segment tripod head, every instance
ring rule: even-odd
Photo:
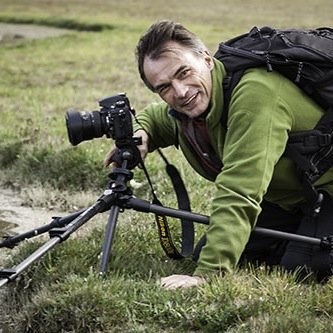
[[[126,168],[132,169],[138,165],[141,160],[140,154],[137,146],[141,143],[140,138],[133,137],[132,115],[135,115],[135,110],[131,106],[125,93],[120,94],[105,98],[99,101],[100,111],[77,111],[73,109],[66,112],[66,124],[69,140],[72,145],[76,145],[83,141],[95,138],[102,137],[103,135],[114,140],[117,148],[113,154],[112,159],[117,165],[122,166],[124,159],[126,162]]]

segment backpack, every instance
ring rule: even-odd
[[[305,190],[305,197],[311,202],[312,210],[315,214],[319,212],[322,197],[313,184],[318,179],[333,165],[333,147],[332,143],[333,121],[333,29],[327,28],[321,28],[310,30],[299,30],[295,29],[281,30],[266,27],[260,28],[254,27],[249,32],[236,37],[225,42],[220,43],[217,51],[214,56],[224,64],[227,74],[223,84],[225,107],[221,120],[222,125],[226,128],[228,113],[228,107],[234,87],[236,86],[246,69],[257,67],[266,67],[269,72],[278,71],[296,84],[318,104],[326,111],[314,129],[300,132],[290,133],[285,154],[294,161]]]

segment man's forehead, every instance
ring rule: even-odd
[[[162,52],[161,53],[160,51],[158,56],[151,56],[147,55],[144,59],[144,67],[147,67],[154,66],[158,63],[160,64],[162,63],[171,65],[172,64],[181,63],[185,63],[189,62],[189,57],[193,56],[191,51],[181,45],[177,43],[170,44],[172,43],[170,43],[169,45],[164,47]]]
[[[144,71],[148,79],[153,80],[153,81],[158,80],[164,80],[169,77],[173,76],[177,71],[185,62],[182,53],[176,53],[172,51],[169,51],[162,54],[159,58],[155,59],[150,58],[146,57],[144,61]]]
[[[177,53],[187,51],[189,51],[188,47],[186,47],[177,42],[173,41],[168,41],[170,42],[167,42],[160,48],[162,52],[162,53],[167,52],[173,52]]]
[[[182,55],[190,54],[194,54],[194,51],[183,45],[177,42],[173,41],[169,41],[164,44],[157,50],[151,54],[146,57],[155,60],[156,60],[162,57],[168,57],[181,58],[184,56]]]

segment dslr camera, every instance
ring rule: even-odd
[[[123,93],[99,100],[100,111],[83,111],[69,110],[66,114],[66,124],[69,140],[72,145],[76,145],[83,141],[101,137],[104,135],[115,140],[117,145],[121,142],[129,142],[133,141],[133,132],[131,114],[135,115],[135,111],[130,106],[129,100],[124,93]]]
[[[133,137],[133,131],[131,115],[135,115],[135,110],[130,107],[129,101],[126,94],[123,93],[99,100],[100,111],[81,111],[69,110],[66,114],[66,124],[69,141],[72,145],[76,145],[83,141],[101,137],[104,135],[115,140],[116,149],[114,149],[112,156],[112,161],[116,162],[117,165],[121,166],[124,159],[127,160],[127,168],[131,169],[141,162],[140,152],[136,146],[141,144],[141,138]]]

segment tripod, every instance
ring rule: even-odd
[[[128,167],[132,167],[136,165],[137,151],[133,152],[132,146],[126,146],[119,149],[117,161],[121,164],[121,168],[114,168],[109,175],[111,179],[108,187],[92,206],[64,217],[55,217],[51,223],[30,231],[4,239],[0,244],[0,247],[14,248],[19,242],[25,240],[49,231],[50,238],[48,241],[15,267],[0,269],[0,288],[14,279],[33,263],[39,259],[58,244],[66,240],[71,234],[77,230],[97,214],[109,210],[109,216],[106,228],[104,241],[101,252],[101,257],[99,269],[99,273],[103,276],[106,272],[119,214],[122,210],[129,209],[133,209],[139,212],[152,213],[191,221],[202,224],[209,224],[209,216],[194,213],[184,210],[165,207],[134,197],[130,189],[127,185],[128,181],[133,178],[133,174]],[[309,244],[326,248],[331,249],[333,241],[330,237],[321,239],[256,227],[253,231],[259,234],[283,239],[309,243]]]

